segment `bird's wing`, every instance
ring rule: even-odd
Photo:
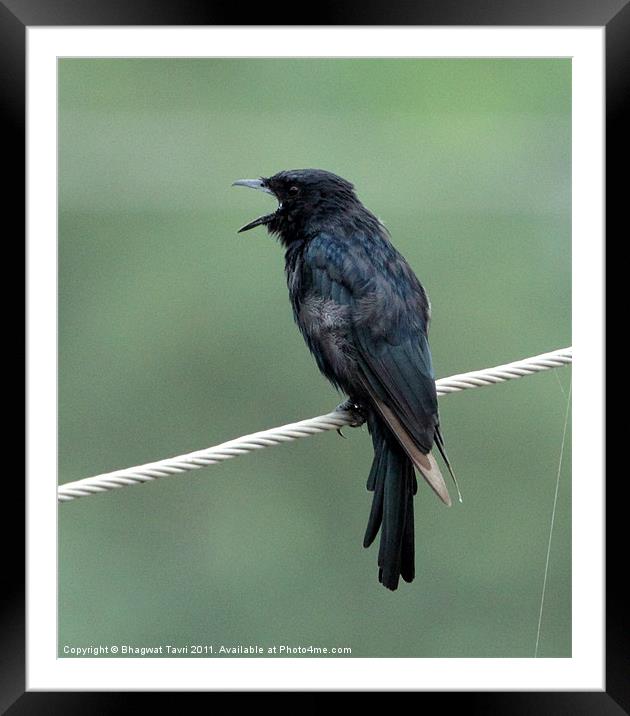
[[[445,503],[451,504],[447,489],[436,461],[429,453],[433,445],[438,421],[437,395],[427,335],[428,300],[416,277],[404,260],[387,241],[367,242],[358,237],[351,241],[313,241],[304,255],[310,274],[310,285],[322,295],[349,308],[354,347],[363,385],[383,418],[429,484]]]
[[[357,359],[363,374],[364,384],[381,415],[427,482],[445,504],[451,505],[449,493],[439,467],[430,452],[434,442],[438,423],[437,398],[427,338],[423,331],[412,328],[412,335],[399,335],[404,329],[399,325],[396,330],[382,337],[370,329],[370,324],[355,323],[355,344],[357,348]]]

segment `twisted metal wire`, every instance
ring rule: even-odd
[[[162,477],[179,474],[211,465],[257,450],[350,425],[355,421],[353,415],[344,411],[334,411],[324,415],[243,436],[216,446],[159,461],[99,475],[60,485],[57,490],[58,502],[64,502],[122,487],[149,482]],[[436,381],[437,394],[441,396],[465,390],[504,382],[572,363],[572,348],[569,347],[499,366],[451,376]]]

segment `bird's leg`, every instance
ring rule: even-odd
[[[367,418],[366,408],[360,403],[352,398],[348,398],[347,400],[340,404],[335,409],[336,412],[345,412],[350,414],[352,418],[352,422],[350,423],[350,427],[359,427],[364,424]],[[341,437],[345,437],[342,432],[341,428],[336,430]]]

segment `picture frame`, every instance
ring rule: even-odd
[[[623,188],[612,181],[622,163],[627,114],[622,101],[628,94],[630,27],[630,10],[625,2],[605,3],[588,8],[574,8],[568,3],[530,3],[526,9],[511,1],[491,6],[476,2],[445,9],[441,7],[418,8],[410,13],[402,5],[390,4],[386,10],[372,7],[359,9],[342,3],[317,23],[327,25],[536,25],[606,26],[606,86],[607,118],[606,128],[607,226],[615,226],[615,213],[623,205],[620,194]],[[33,26],[103,25],[233,25],[235,10],[214,5],[207,7],[174,6],[168,3],[152,3],[150,14],[140,3],[115,3],[81,2],[67,3],[61,8],[17,0],[0,6],[0,51],[2,55],[3,87],[10,133],[16,140],[10,142],[9,171],[12,178],[7,203],[19,231],[24,225],[24,155],[21,150],[25,124],[26,29]],[[541,713],[621,713],[630,710],[630,696],[627,677],[629,663],[627,635],[623,628],[621,575],[612,562],[617,545],[624,545],[620,517],[615,514],[623,502],[608,489],[606,532],[607,543],[606,626],[606,692],[488,693],[439,693],[462,702],[466,698],[466,709],[475,712],[525,713],[534,710]],[[24,565],[17,559],[4,608],[2,642],[8,660],[4,672],[0,704],[11,713],[45,710],[53,713],[71,710],[117,710],[128,696],[112,693],[38,693],[25,691],[25,661]],[[259,8],[250,19],[253,24],[274,25],[271,10]],[[24,499],[23,491],[10,484],[10,503],[15,504]],[[291,10],[281,24],[290,24]]]

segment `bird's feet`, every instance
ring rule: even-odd
[[[348,398],[347,400],[340,404],[335,409],[336,412],[345,412],[350,414],[352,418],[352,422],[350,423],[350,427],[359,427],[365,423],[367,418],[367,413],[365,407],[351,398]],[[341,431],[341,428],[336,431],[343,437],[345,437]]]

